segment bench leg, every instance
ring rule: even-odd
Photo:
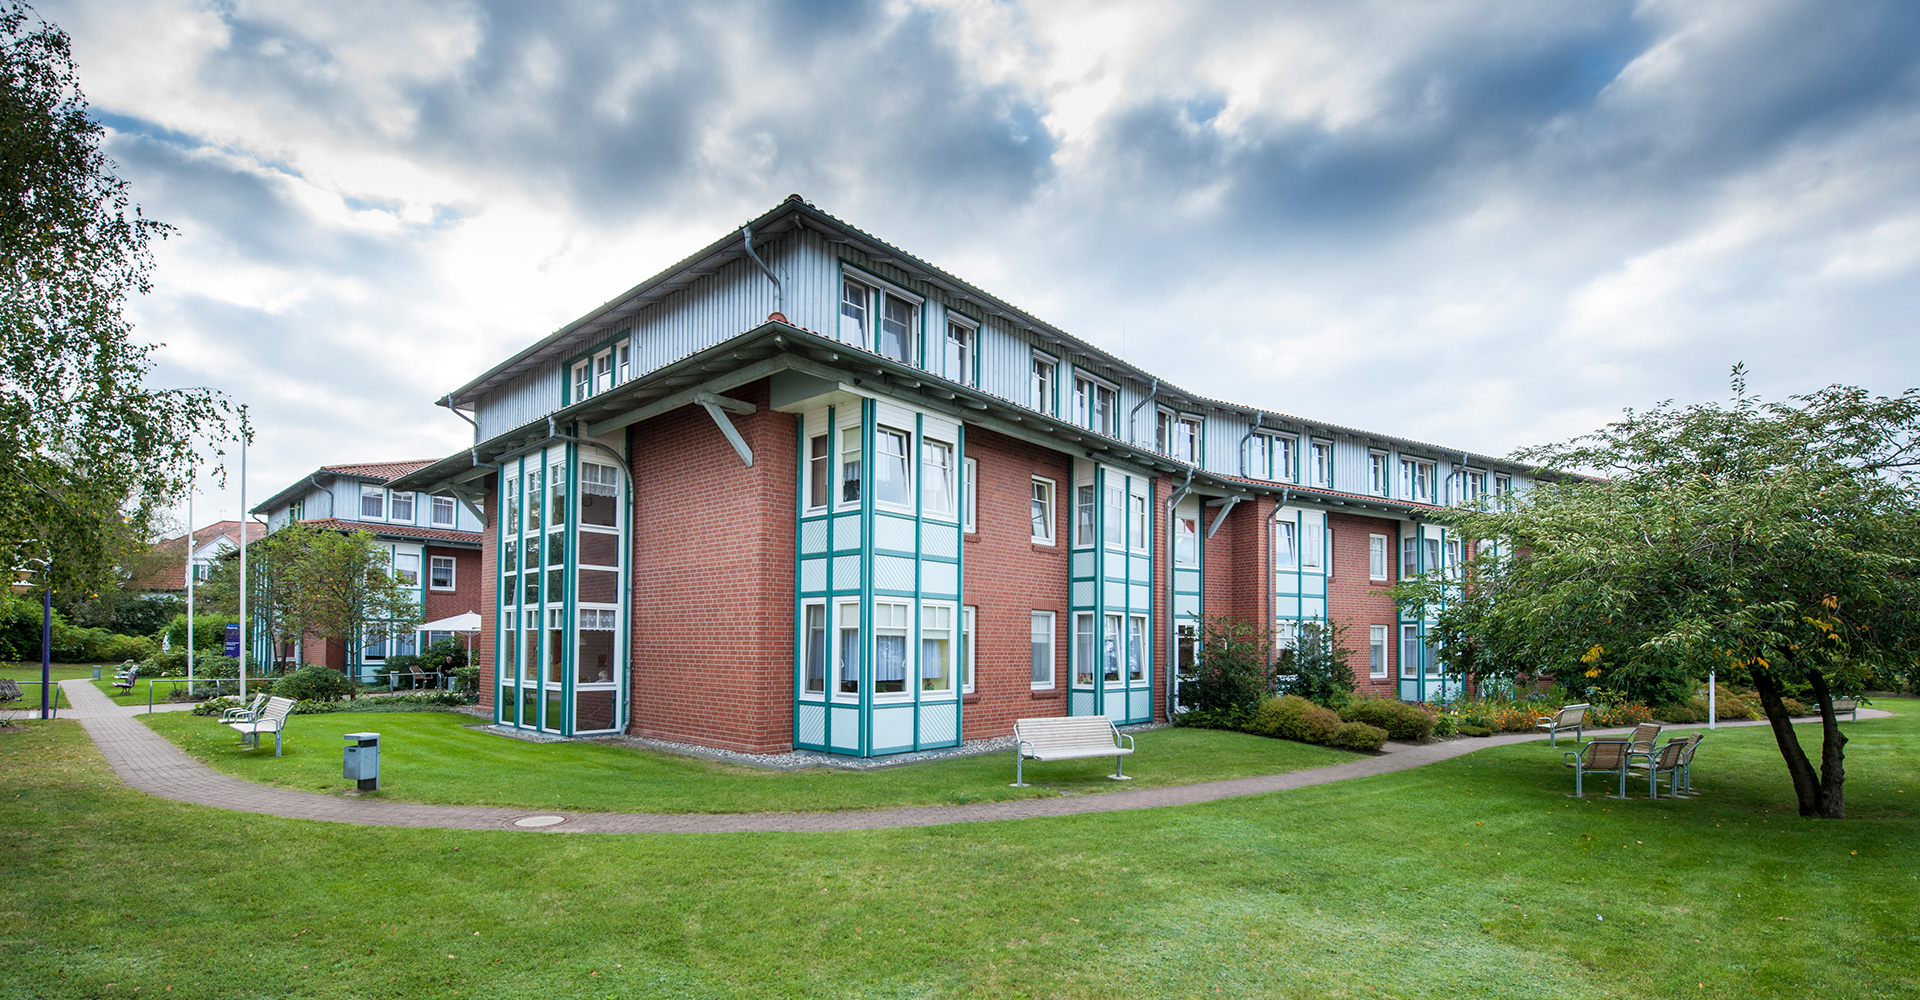
[[[278,757],[282,756],[282,734],[280,729],[276,728],[275,732],[276,740],[276,747],[275,756]]]
[[[1627,776],[1626,769],[1623,767],[1618,773],[1618,794],[1612,797],[1623,800],[1627,798],[1626,789],[1626,784]]]
[[[1016,781],[1009,787],[1029,787],[1023,780],[1023,757],[1016,751]]]
[[[1127,780],[1132,780],[1130,776],[1125,776],[1122,772],[1122,765],[1123,757],[1116,755],[1116,770],[1114,775],[1110,776],[1110,780],[1122,781]]]

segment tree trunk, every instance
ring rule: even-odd
[[[1823,763],[1833,781],[1829,792],[1826,776],[1816,773],[1799,742],[1772,669],[1752,670],[1752,677],[1794,785],[1800,815],[1806,817],[1841,818],[1843,814],[1840,784],[1843,777],[1839,764],[1841,757],[1840,746],[1832,741],[1836,735],[1843,744],[1845,737],[1839,734],[1836,723],[1830,730],[1823,752]],[[1822,678],[1817,683],[1815,691],[1821,695],[1823,717],[1831,719],[1831,700]],[[1830,800],[1836,811],[1828,812],[1826,806]]]
[[[1840,729],[1833,708],[1832,692],[1824,676],[1816,671],[1809,678],[1818,702],[1822,723],[1823,737],[1819,811],[1818,815],[1824,818],[1844,818],[1844,746],[1848,739]]]

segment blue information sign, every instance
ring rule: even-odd
[[[230,623],[225,626],[225,637],[224,652],[226,656],[236,658],[240,655],[240,626],[236,623]]]

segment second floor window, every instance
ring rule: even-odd
[[[1031,540],[1037,543],[1052,544],[1054,532],[1053,507],[1054,482],[1036,477],[1032,482],[1031,513]]]
[[[914,346],[919,333],[919,302],[896,292],[879,289],[851,279],[843,279],[840,325],[841,339],[856,346],[868,348],[884,356],[910,364],[914,361]]]
[[[1076,416],[1080,425],[1091,430],[1117,436],[1115,390],[1111,387],[1084,377],[1075,377]]]
[[[940,374],[950,379],[968,385],[973,384],[973,362],[975,331],[971,326],[953,321],[948,321]]]
[[[1401,462],[1401,485],[1402,499],[1429,503],[1433,502],[1433,483],[1434,463],[1405,458]]]
[[[407,492],[395,492],[390,495],[389,508],[389,519],[393,521],[411,523],[414,519],[414,494]]]
[[[1177,565],[1186,566],[1195,566],[1199,564],[1199,527],[1197,517],[1182,514],[1175,517],[1174,522],[1175,541],[1174,548],[1174,560]]]
[[[586,398],[590,395],[592,383],[592,365],[590,361],[582,361],[574,366],[573,373],[573,384],[572,401],[576,402]]]
[[[928,514],[949,515],[955,513],[954,452],[952,444],[923,438],[922,443],[922,497],[923,511]]]
[[[385,488],[363,483],[361,490],[360,514],[363,519],[386,519],[386,493]]]
[[[879,426],[875,434],[876,470],[875,501],[904,507],[912,505],[912,497],[909,467],[909,436],[905,432]]]
[[[1029,405],[1034,409],[1051,415],[1054,411],[1054,391],[1057,368],[1057,363],[1036,353],[1031,359],[1030,386],[1030,394]]]
[[[416,554],[395,554],[394,559],[394,576],[402,583],[408,586],[417,586],[419,582],[420,564],[420,556]]]
[[[1200,418],[1180,415],[1171,411],[1161,410],[1155,425],[1158,449],[1163,453],[1180,461],[1191,463],[1197,462],[1200,440]]]
[[[1310,446],[1310,480],[1309,485],[1324,488],[1331,488],[1333,484],[1333,453],[1331,441],[1313,441]]]
[[[1371,452],[1369,458],[1369,494],[1377,496],[1390,496],[1389,456],[1383,452]]]
[[[830,460],[829,449],[829,438],[825,435],[816,435],[809,440],[808,473],[808,507],[813,509],[824,508],[827,504]]]
[[[1465,470],[1460,473],[1460,488],[1458,502],[1465,504],[1476,502],[1483,492],[1484,474],[1473,470]]]
[[[841,488],[841,503],[858,504],[861,499],[861,446],[860,427],[846,428],[842,433],[841,463],[842,467]]]
[[[438,590],[450,590],[455,588],[455,557],[435,556],[430,558],[430,574],[429,581],[432,588]]]
[[[455,501],[452,497],[434,496],[432,500],[432,523],[441,526],[453,526],[456,522],[456,513]]]
[[[881,314],[879,336],[876,348],[881,355],[909,364],[913,363],[913,345],[917,330],[917,305],[891,292],[884,294],[884,305]]]

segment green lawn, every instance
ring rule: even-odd
[[[421,802],[620,812],[725,812],[826,811],[907,805],[954,804],[1106,791],[1277,773],[1355,759],[1349,752],[1229,732],[1183,729],[1149,731],[1136,735],[1136,754],[1125,761],[1132,782],[1112,782],[1113,758],[1026,764],[1030,788],[1011,788],[1013,761],[1010,752],[859,772],[822,768],[778,772],[601,743],[530,743],[472,730],[478,719],[461,713],[335,713],[292,717],[282,758],[239,749],[230,730],[211,719],[181,714],[142,716],[147,724],[216,769],[257,782],[312,791],[337,791],[352,785],[341,777],[342,733],[365,731],[382,733],[382,797]]]
[[[185,680],[165,680],[137,675],[132,689],[124,692],[114,687],[110,671],[105,676],[93,682],[94,686],[118,705],[145,708],[149,703],[149,682],[152,681],[151,703],[155,706],[166,704],[170,693],[175,690],[186,691],[187,685]],[[212,690],[212,685],[198,680],[195,685],[196,691],[206,692]]]
[[[1920,966],[1920,821],[1920,705],[1884,700],[1903,717],[1849,724],[1849,820],[1801,821],[1766,729],[1720,730],[1703,745],[1695,771],[1706,796],[1690,801],[1570,801],[1558,755],[1540,743],[1493,749],[1407,773],[1189,807],[954,827],[814,835],[570,835],[363,828],[227,813],[149,798],[121,787],[73,723],[33,723],[0,732],[0,848],[7,860],[8,905],[0,909],[0,997],[1126,997],[1874,998],[1912,995]]]
[[[37,661],[32,663],[0,662],[0,677],[12,679],[19,683],[23,697],[19,701],[0,704],[0,708],[11,709],[28,709],[37,712],[40,704],[40,689],[41,667]],[[64,695],[58,688],[58,682],[65,679],[87,677],[91,676],[92,665],[54,663],[50,665],[49,675],[54,682],[53,697],[58,699],[57,706],[63,709],[69,707]]]

